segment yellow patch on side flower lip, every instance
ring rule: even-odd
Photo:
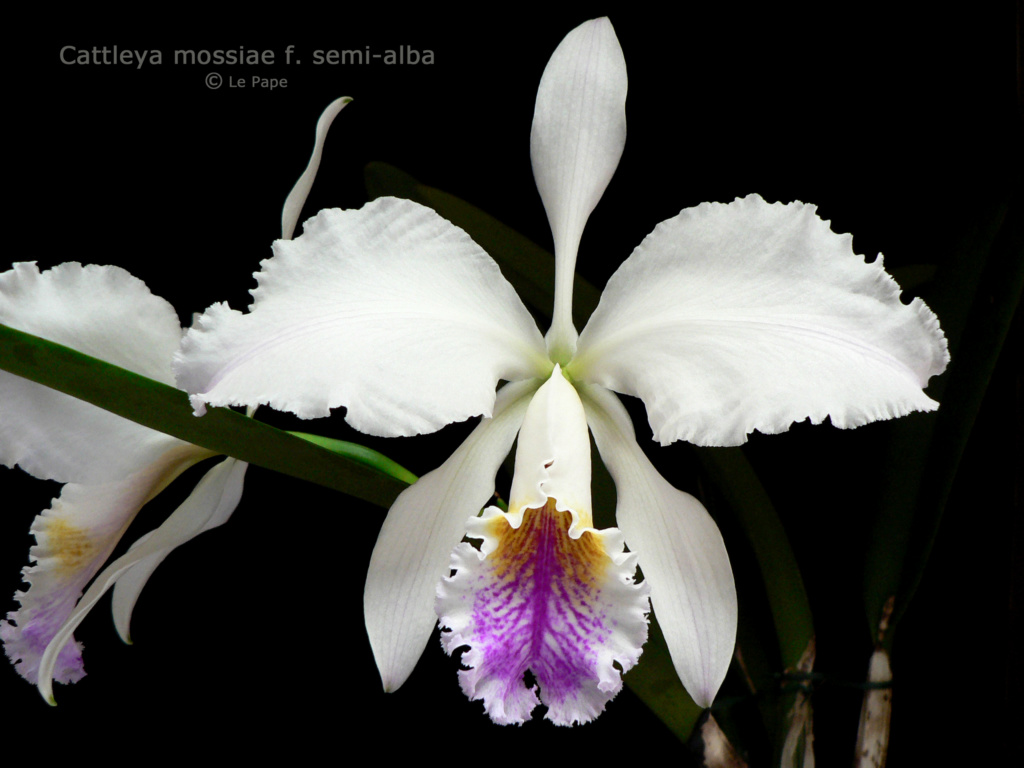
[[[96,543],[86,530],[72,524],[65,519],[51,518],[45,520],[45,527],[36,532],[37,537],[45,535],[47,548],[52,550],[58,562],[57,571],[61,576],[74,576],[84,568],[96,555],[98,549]]]

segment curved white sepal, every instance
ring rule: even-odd
[[[355,211],[325,210],[306,223],[302,237],[274,243],[275,257],[264,262],[251,311],[245,315],[222,304],[212,305],[187,334],[175,364],[179,386],[190,392],[198,414],[206,405],[268,405],[307,418],[327,416],[332,408],[347,406],[346,421],[364,433],[388,436],[421,434],[476,415],[491,415],[497,381],[530,378],[550,372],[541,337],[531,316],[491,258],[462,231],[427,208],[405,200],[380,198]]]
[[[847,428],[920,410],[934,410],[938,405],[922,391],[930,377],[944,371],[949,354],[935,315],[918,299],[902,305],[899,286],[883,271],[881,257],[869,264],[852,252],[852,236],[834,234],[809,204],[770,204],[752,194],[727,205],[705,203],[659,225],[610,279],[598,306],[579,339],[578,356],[568,368],[573,377],[643,399],[656,439],[664,445],[681,438],[700,445],[738,445],[755,429],[766,434],[784,431],[794,422],[807,418],[818,424],[828,416],[836,427]]]
[[[621,674],[637,663],[647,637],[648,585],[634,583],[636,556],[624,552],[622,534],[616,529],[601,531],[574,525],[577,517],[571,510],[559,511],[553,498],[542,507],[511,515],[492,507],[480,518],[469,519],[468,537],[483,540],[479,551],[466,542],[455,547],[450,564],[456,574],[440,582],[436,610],[443,628],[442,643],[449,654],[466,645],[461,661],[468,669],[459,672],[461,686],[470,700],[482,700],[490,717],[498,724],[523,723],[540,702],[548,707],[546,718],[561,726],[594,720],[622,687]],[[538,684],[527,688],[523,677],[529,669]]]
[[[370,561],[364,595],[366,627],[385,691],[396,690],[413,670],[437,621],[433,609],[436,585],[448,571],[449,554],[465,533],[465,520],[479,511],[493,495],[495,474],[503,459],[507,456],[538,382],[529,381],[508,385],[499,392],[492,418],[483,420],[446,462],[401,493],[390,509],[382,527]]]
[[[584,23],[569,33],[554,52],[545,69],[538,90],[531,134],[531,155],[535,179],[548,216],[554,239],[556,262],[555,304],[552,325],[548,335],[549,349],[571,351],[577,335],[571,321],[572,283],[578,247],[586,221],[601,197],[617,166],[624,147],[626,134],[625,103],[627,84],[625,61],[612,25],[606,17]]]
[[[108,566],[96,579],[64,620],[48,644],[40,660],[37,685],[44,699],[54,704],[52,686],[55,670],[74,631],[99,599],[127,571],[140,566],[144,568],[146,578],[159,562],[172,550],[203,532],[225,521],[237,505],[241,495],[246,463],[229,458],[211,468],[186,500],[168,518],[162,525]],[[134,579],[131,590],[134,594],[129,602],[133,604],[146,579]],[[128,616],[123,616],[123,637],[127,635]],[[120,633],[122,622],[117,622]],[[126,601],[122,600],[122,607],[126,607]]]
[[[349,97],[342,97],[332,102],[324,111],[317,122],[314,148],[306,168],[287,197],[282,210],[282,239],[287,240],[291,239],[306,200],[314,182],[320,163],[327,133],[334,119],[346,105],[353,100]]]
[[[599,452],[616,484],[617,500],[616,519],[631,550],[636,553],[646,582],[650,585],[653,610],[662,629],[677,672],[694,701],[702,707],[710,706],[728,670],[735,642],[737,626],[737,599],[732,571],[722,537],[711,517],[696,499],[672,487],[650,463],[637,444],[628,414],[613,393],[593,385],[582,387],[581,395]]]
[[[573,511],[574,523],[569,535],[576,537],[580,528],[592,528],[591,471],[589,434],[583,406],[576,391],[556,365],[553,373],[532,398],[519,433],[516,451],[515,470],[510,492],[509,509],[513,526],[518,527],[524,509],[543,507],[549,499],[556,499],[559,511]]]
[[[186,443],[169,450],[154,463],[120,480],[100,485],[66,484],[49,509],[37,516],[31,530],[37,541],[28,554],[35,563],[22,571],[30,588],[15,595],[21,604],[18,610],[8,613],[6,622],[0,622],[0,634],[7,654],[23,677],[34,683],[38,680],[40,659],[47,645],[68,619],[85,587],[102,566],[141,507],[188,467],[207,456],[209,452]],[[79,645],[73,643],[51,661],[50,672],[61,682],[73,682],[84,676]]]
[[[232,515],[241,499],[245,473],[249,464],[233,458],[226,458],[210,469],[183,504],[158,528],[140,538],[121,560],[126,567],[115,578],[112,600],[112,611],[116,629],[124,642],[130,643],[130,621],[134,607],[143,588],[154,571],[173,550],[200,534],[223,525]],[[106,571],[114,569],[114,563]]]
[[[169,364],[182,336],[176,313],[166,301],[153,295],[144,283],[120,268],[65,263],[43,272],[29,261],[0,274],[0,323],[53,341],[164,383],[174,383]],[[80,400],[0,370],[0,462],[10,467],[17,465],[38,478],[97,485],[117,481],[155,461],[169,449],[186,444]]]

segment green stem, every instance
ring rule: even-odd
[[[0,369],[68,394],[147,427],[222,454],[337,490],[386,508],[408,484],[403,479],[368,462],[335,452],[225,408],[211,408],[202,419],[194,416],[186,394],[172,387],[42,338],[0,325]]]

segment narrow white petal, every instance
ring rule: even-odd
[[[182,337],[176,313],[166,301],[151,294],[144,283],[120,268],[65,263],[41,273],[34,263],[19,263],[0,275],[0,323],[51,340],[164,383],[174,383],[169,363]],[[88,484],[113,482],[139,470],[174,446],[184,446],[182,442],[129,421],[97,407],[0,370],[0,462],[12,468],[15,464],[36,477]]]
[[[710,706],[728,670],[734,647],[737,625],[737,601],[733,576],[722,537],[711,517],[696,499],[672,487],[654,468],[636,443],[629,416],[614,394],[596,386],[584,386],[581,393],[598,449],[616,484],[617,498],[616,518],[631,551],[637,554],[641,571],[650,587],[653,610],[663,631],[677,674],[695,702],[704,708]]]
[[[768,434],[787,430],[791,423],[807,418],[816,424],[829,417],[835,426],[847,428],[920,410],[934,410],[938,405],[922,391],[931,376],[943,372],[949,356],[936,316],[917,298],[907,306],[899,301],[900,288],[883,269],[881,256],[872,264],[852,252],[852,236],[835,234],[809,204],[769,204],[755,194],[727,205],[705,203],[659,225],[610,279],[598,307],[579,339],[578,356],[568,368],[571,376],[643,399],[656,439],[664,444],[681,439],[703,445],[740,445],[754,429]]]
[[[191,393],[199,414],[205,405],[267,405],[308,418],[328,415],[332,407],[347,406],[347,421],[362,432],[389,436],[432,432],[449,423],[492,412],[497,381],[530,378],[550,372],[541,337],[531,316],[493,261],[465,233],[425,207],[405,200],[381,198],[356,211],[326,210],[307,222],[302,237],[274,243],[275,257],[264,262],[251,313],[243,314],[220,304],[212,306],[187,333],[176,366],[179,385]]]
[[[7,614],[7,621],[0,623],[0,633],[7,653],[20,675],[36,683],[41,654],[71,613],[84,588],[100,569],[141,507],[188,467],[210,454],[194,446],[183,444],[169,450],[155,462],[132,474],[113,482],[97,485],[66,484],[49,509],[37,516],[31,530],[37,541],[28,554],[35,563],[22,571],[30,588],[15,595],[21,604],[19,610]],[[57,679],[62,682],[77,680],[84,674],[78,644],[72,644],[51,662],[57,666]]]
[[[282,239],[287,240],[291,239],[305,202],[311,189],[318,170],[327,133],[335,117],[352,99],[348,97],[342,97],[332,102],[321,115],[317,123],[315,145],[307,167],[287,197],[282,210]]]
[[[548,338],[549,349],[571,348],[576,336],[571,319],[572,283],[578,247],[585,224],[614,173],[624,148],[626,134],[625,103],[627,84],[625,61],[612,25],[606,17],[587,22],[570,32],[554,52],[544,72],[539,86],[531,135],[531,154],[535,179],[547,213],[554,239],[556,260],[556,288],[553,322]]]
[[[574,518],[570,535],[575,536],[581,527],[592,528],[591,471],[589,432],[583,406],[577,393],[556,365],[551,377],[540,388],[531,401],[520,430],[517,446],[514,476],[510,492],[509,509],[513,527],[518,527],[524,508],[537,509],[545,506],[549,498],[557,500],[557,511],[572,511]]]
[[[239,503],[242,493],[244,477],[248,464],[228,457],[210,469],[184,503],[159,528],[141,537],[121,560],[126,567],[116,578],[112,598],[112,609],[115,625],[120,636],[126,643],[130,643],[130,621],[132,612],[142,590],[151,575],[172,550],[202,533],[223,525],[229,519]],[[114,568],[114,563],[107,570]]]
[[[155,557],[158,564],[173,549],[227,519],[236,507],[241,496],[243,479],[247,465],[234,459],[226,459],[209,470],[192,493],[168,518],[162,525],[108,566],[93,582],[52,638],[40,660],[37,686],[46,701],[53,702],[52,684],[54,671],[65,645],[71,640],[74,631],[103,594],[125,574],[140,566],[146,568]],[[133,582],[133,588],[141,589],[144,583]],[[123,625],[127,630],[127,616]],[[153,569],[147,569],[147,577]]]
[[[482,422],[446,462],[401,493],[387,514],[371,558],[364,595],[364,606],[367,630],[385,690],[395,690],[408,678],[424,648],[436,621],[434,605],[436,587],[448,570],[450,553],[466,532],[466,519],[478,513],[493,494],[496,471],[511,448],[533,393],[541,382],[529,381],[507,385],[499,392],[493,417]]]

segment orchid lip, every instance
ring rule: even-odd
[[[634,584],[635,557],[623,553],[621,535],[613,529],[601,532],[579,526],[580,517],[571,510],[561,511],[553,498],[543,506],[506,514],[495,508],[469,522],[468,536],[483,539],[480,550],[461,543],[452,554],[453,576],[445,578],[438,589],[437,609],[441,625],[448,628],[441,638],[449,654],[464,646],[460,684],[469,698],[482,700],[489,715],[498,724],[522,723],[540,702],[548,707],[546,718],[562,726],[586,722],[596,717],[622,686],[621,673],[636,664],[647,634],[648,586]],[[528,669],[537,683],[529,687],[522,681]]]

